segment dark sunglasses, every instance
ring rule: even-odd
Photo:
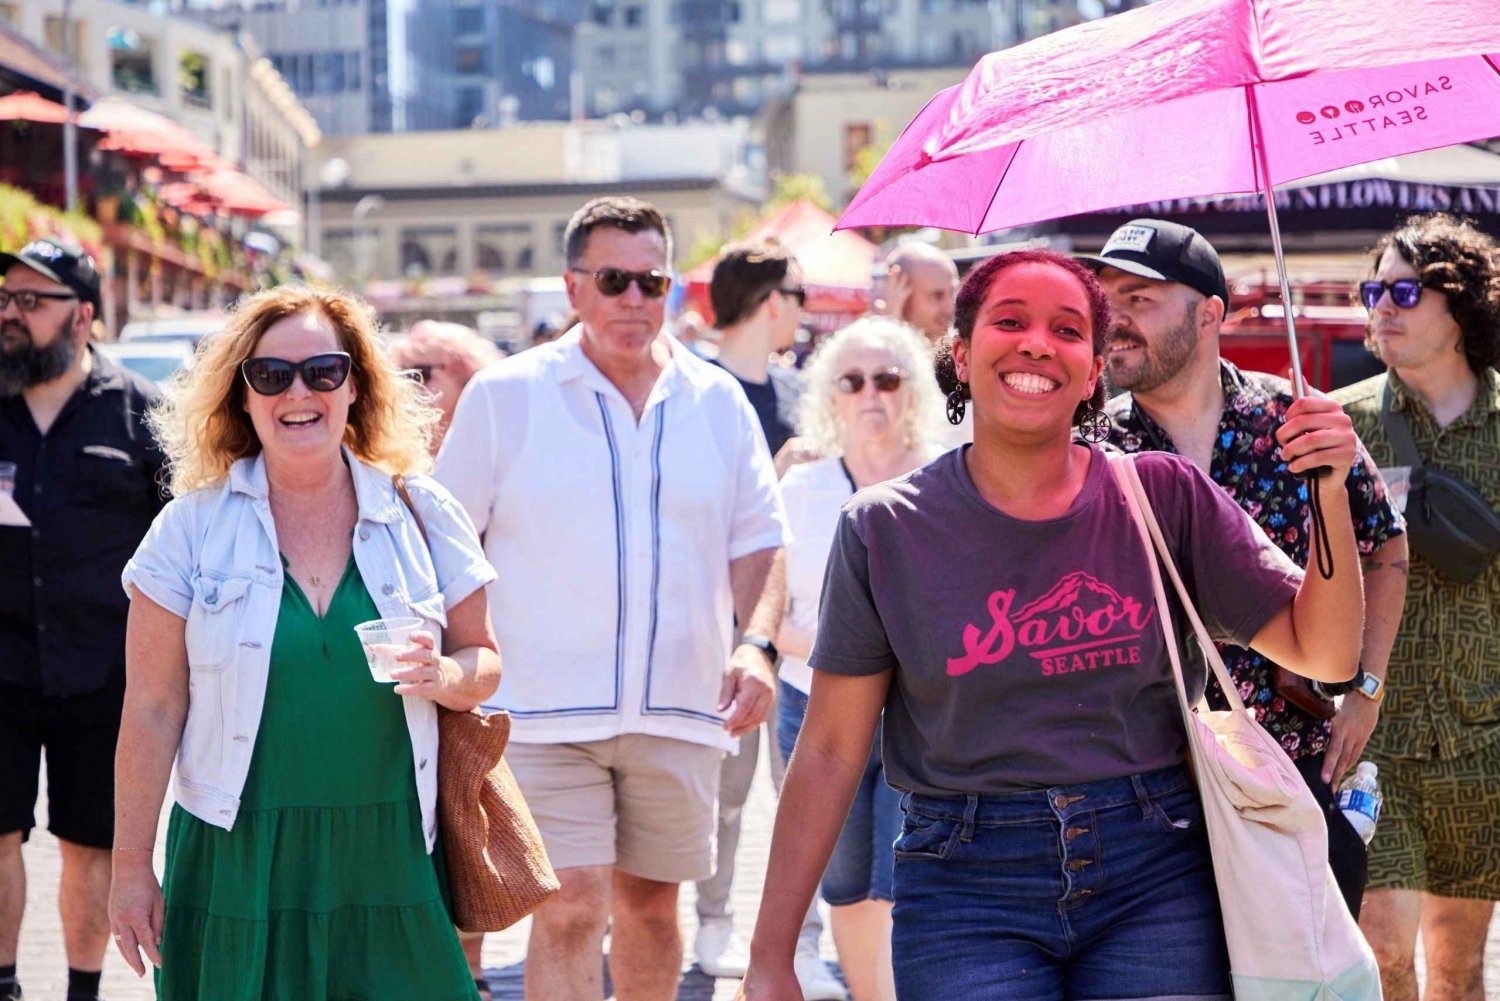
[[[335,352],[312,356],[298,363],[271,357],[250,358],[242,362],[241,370],[247,384],[257,393],[264,396],[276,396],[292,387],[295,376],[300,373],[306,388],[316,392],[332,392],[344,385],[353,367],[349,353]]]
[[[797,286],[792,288],[785,288],[779,287],[775,290],[783,295],[793,298],[797,301],[799,308],[804,308],[807,300],[807,293],[805,288],[801,286]]]
[[[890,369],[874,373],[868,377],[876,391],[884,393],[896,392],[900,387],[906,374],[900,369]],[[834,384],[837,389],[846,394],[853,395],[863,391],[867,377],[863,372],[851,371],[838,377]]]
[[[1360,298],[1366,308],[1373,310],[1385,293],[1389,291],[1393,302],[1398,308],[1407,309],[1415,307],[1421,299],[1422,285],[1418,279],[1401,279],[1389,283],[1374,280],[1362,282],[1359,287]]]
[[[569,268],[576,273],[591,275],[599,291],[608,298],[623,295],[633,281],[646,298],[658,298],[665,294],[671,283],[671,276],[657,271],[631,271],[614,268],[605,268],[592,272],[579,268]]]
[[[28,290],[12,292],[0,290],[0,311],[4,310],[11,302],[15,303],[19,311],[23,313],[29,313],[35,311],[43,300],[72,300],[79,297],[72,293],[46,292]]]

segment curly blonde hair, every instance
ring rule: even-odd
[[[926,338],[912,326],[890,317],[869,316],[857,320],[828,337],[813,353],[805,367],[806,385],[798,406],[795,421],[797,431],[811,451],[828,458],[844,454],[844,429],[831,403],[844,355],[852,348],[871,348],[889,352],[906,375],[901,391],[910,393],[910,405],[905,413],[907,446],[922,449],[936,445],[936,432],[944,418],[944,405],[933,372],[933,352]]]
[[[262,445],[244,409],[247,388],[239,373],[242,362],[251,357],[263,333],[283,318],[312,313],[325,319],[352,360],[351,375],[358,393],[350,406],[343,441],[358,458],[392,473],[427,472],[432,464],[427,446],[441,414],[425,402],[416,383],[401,374],[380,343],[375,311],[360,298],[344,292],[288,285],[257,292],[241,301],[224,329],[204,342],[195,363],[179,372],[162,401],[147,417],[167,459],[171,490],[178,496],[223,482],[235,461],[259,454]]]

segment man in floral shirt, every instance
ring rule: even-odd
[[[1162,450],[1184,454],[1233,496],[1283,551],[1303,567],[1308,566],[1311,513],[1308,483],[1287,470],[1273,436],[1294,398],[1288,381],[1268,374],[1242,372],[1219,356],[1219,333],[1229,300],[1218,254],[1197,231],[1172,223],[1143,218],[1117,229],[1099,256],[1085,259],[1098,269],[1115,315],[1106,370],[1112,387],[1128,391],[1110,401],[1111,442],[1125,451]],[[1333,718],[1321,718],[1288,701],[1287,692],[1308,707],[1334,709],[1299,678],[1277,678],[1278,666],[1250,649],[1224,646],[1219,649],[1246,703],[1288,752],[1328,815],[1331,865],[1351,912],[1358,914],[1367,869],[1364,843],[1335,807],[1332,786],[1360,756],[1378,718],[1380,685],[1359,678]],[[1383,678],[1405,598],[1406,541],[1400,516],[1387,499],[1384,485],[1367,461],[1356,464],[1345,482],[1365,574],[1366,610],[1362,671],[1372,679]],[[1217,708],[1227,707],[1212,678],[1208,701]]]

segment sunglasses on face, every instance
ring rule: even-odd
[[[575,273],[591,275],[599,291],[604,295],[611,298],[621,296],[634,282],[646,298],[658,298],[665,294],[671,283],[671,276],[655,270],[647,271],[631,271],[614,268],[605,268],[592,272],[579,268],[569,268]]]
[[[1418,279],[1401,279],[1390,283],[1374,280],[1362,282],[1359,287],[1361,301],[1367,309],[1374,310],[1385,293],[1389,291],[1393,303],[1399,308],[1408,309],[1415,307],[1421,299],[1422,285]]]
[[[776,292],[782,295],[796,300],[799,309],[806,307],[807,295],[806,289],[802,286],[796,286],[794,287],[777,287],[772,289],[771,292]]]
[[[312,356],[299,363],[272,357],[249,358],[242,363],[241,370],[247,384],[257,393],[264,396],[280,395],[291,387],[296,375],[300,373],[305,386],[314,392],[332,392],[341,387],[347,379],[352,368],[351,356],[343,351]]]
[[[874,373],[868,377],[877,392],[890,393],[897,391],[901,387],[905,374],[901,369],[890,369]],[[850,371],[838,377],[834,384],[839,391],[851,395],[857,394],[863,390],[867,377],[864,373],[857,371]]]
[[[15,303],[19,311],[23,313],[28,313],[36,311],[44,300],[70,300],[77,299],[77,295],[70,293],[31,291],[22,291],[8,292],[0,289],[0,311],[4,310],[11,302]]]

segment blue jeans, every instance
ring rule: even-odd
[[[893,899],[892,884],[895,859],[892,848],[901,827],[900,796],[886,783],[880,755],[881,733],[878,726],[872,748],[848,816],[821,882],[821,895],[832,906],[847,906],[869,899],[889,901]],[[789,761],[806,713],[807,695],[782,681],[780,687],[780,705],[776,731],[779,748],[785,761]]]
[[[1141,775],[1007,795],[940,797],[906,794],[903,831],[896,844],[893,958],[897,991],[901,998],[961,997],[969,1001],[1109,1001],[1116,999],[1229,999],[1227,952],[1199,796],[1184,765]]]

